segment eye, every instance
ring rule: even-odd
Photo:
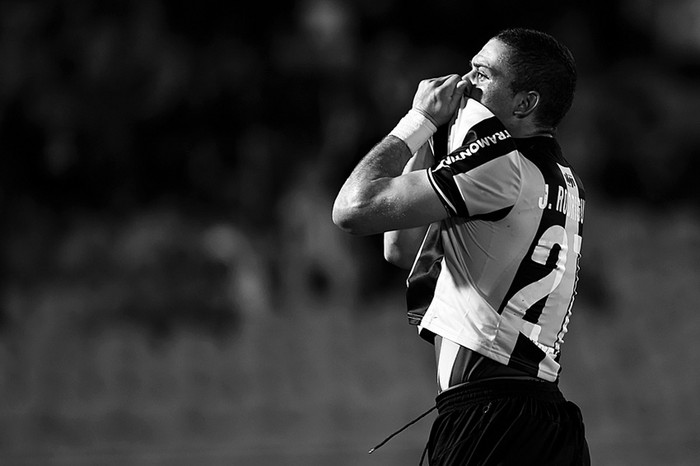
[[[487,79],[488,79],[488,76],[482,72],[477,70],[476,75],[477,79],[480,81]]]

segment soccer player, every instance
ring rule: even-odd
[[[583,184],[563,155],[556,138],[556,128],[572,104],[576,81],[575,62],[569,50],[553,37],[539,31],[518,28],[502,31],[487,42],[471,61],[471,69],[465,76],[451,75],[419,82],[411,109],[395,128],[360,161],[342,187],[333,207],[333,221],[343,230],[360,236],[384,232],[385,258],[392,263],[409,269],[407,297],[409,322],[416,325],[421,336],[436,345],[438,391],[436,402],[438,412],[426,448],[430,465],[575,465],[590,464],[580,408],[565,399],[558,387],[561,347],[569,324],[577,280],[585,202]]]

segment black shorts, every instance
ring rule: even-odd
[[[432,427],[427,447],[429,466],[466,465],[591,465],[580,409],[573,403],[565,400],[556,384],[531,380],[504,379],[473,382],[447,390],[437,397],[438,416]]]

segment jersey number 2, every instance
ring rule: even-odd
[[[566,229],[559,225],[553,225],[543,233],[533,251],[531,259],[538,264],[545,265],[551,261],[555,262],[551,272],[542,278],[526,286],[512,297],[506,307],[524,312],[535,304],[549,295],[560,285],[566,269],[567,256],[569,251],[569,241]],[[581,240],[574,240],[574,253],[579,254]],[[556,250],[556,258],[549,257]]]

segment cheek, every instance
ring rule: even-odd
[[[481,83],[473,87],[469,97],[471,97],[485,105],[488,101],[493,101],[493,95],[492,88],[490,87],[488,82],[484,83]]]
[[[488,107],[494,105],[498,100],[492,89],[487,85],[483,85],[474,89],[472,95],[483,104]]]
[[[469,96],[474,99],[481,102],[483,98],[483,91],[481,88],[477,87],[473,87],[470,92]]]
[[[479,101],[500,119],[503,120],[503,118],[508,116],[508,104],[501,94],[488,87],[482,89]]]

